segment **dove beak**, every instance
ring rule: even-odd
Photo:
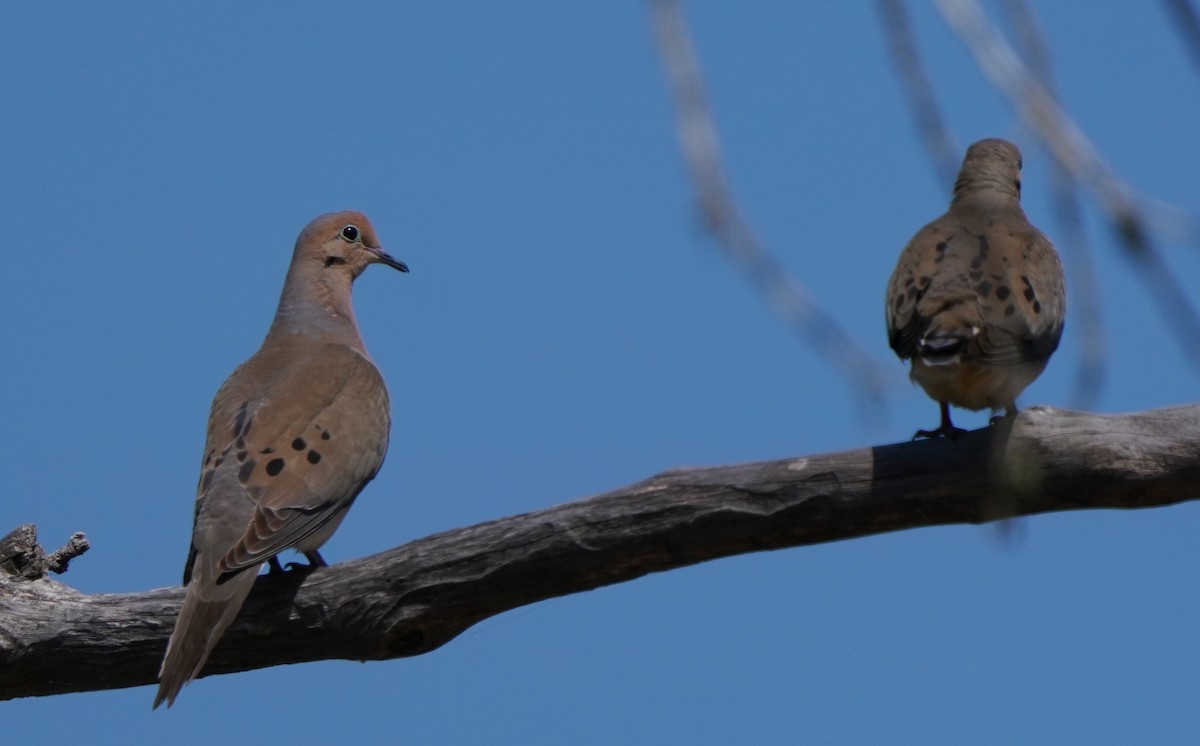
[[[405,263],[393,257],[379,248],[367,247],[367,250],[376,257],[376,261],[391,267],[399,271],[407,273],[409,269]]]

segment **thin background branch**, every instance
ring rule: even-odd
[[[864,412],[878,412],[881,406],[888,376],[877,361],[856,345],[836,321],[817,306],[810,293],[764,248],[738,210],[725,176],[716,127],[707,99],[700,66],[680,4],[674,0],[649,0],[653,30],[677,112],[677,134],[705,226],[736,266],[744,272],[780,318],[796,331],[852,383]]]
[[[961,151],[955,144],[946,126],[926,69],[920,58],[905,0],[877,0],[876,4],[882,28],[894,69],[897,74],[918,134],[941,183],[949,189],[954,183],[961,160]]]
[[[1072,406],[1089,410],[1095,406],[1103,382],[1107,345],[1097,293],[1092,248],[1087,237],[1076,183],[1057,160],[1051,159],[1049,179],[1053,208],[1059,230],[1055,240],[1066,256],[1069,267],[1071,320],[1080,340],[1080,355]],[[1048,93],[1057,100],[1054,83],[1049,47],[1026,0],[1005,0],[999,5],[1007,17],[1031,69]]]
[[[1163,0],[1163,4],[1166,8],[1173,21],[1172,25],[1181,38],[1185,48],[1190,54],[1195,65],[1200,69],[1200,16],[1189,0]]]
[[[1152,239],[1154,229],[1134,198],[1132,191],[1100,156],[1088,138],[1039,82],[985,15],[976,0],[937,0],[936,5],[945,21],[964,43],[984,73],[999,90],[1006,95],[1047,146],[1055,158],[1074,180],[1092,192],[1102,208],[1110,217],[1114,230],[1182,348],[1185,358],[1200,372],[1200,319],[1183,289],[1161,257]]]
[[[1072,324],[1081,339],[1079,367],[1073,394],[1073,407],[1093,408],[1101,387],[1107,347],[1096,299],[1096,284],[1075,183],[1056,160],[1051,159],[1050,181],[1055,217],[1062,230],[1055,232],[1056,243],[1065,251],[1069,266]],[[947,187],[953,184],[959,166],[960,152],[948,130],[927,71],[920,58],[906,3],[902,0],[876,0],[876,7],[893,66],[912,115],[914,125],[934,169]],[[1020,0],[1007,0],[1003,7],[1014,27],[1035,72],[1050,93],[1053,89],[1048,49],[1026,4]]]

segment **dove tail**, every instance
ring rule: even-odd
[[[957,362],[967,343],[968,336],[956,333],[943,331],[943,332],[929,334],[919,341],[918,354],[927,365],[945,365]]]
[[[256,567],[248,569],[220,585],[219,598],[203,599],[202,594],[211,594],[213,589],[200,578],[193,578],[166,650],[159,674],[159,687],[151,709],[156,709],[164,700],[170,708],[183,686],[198,676],[223,633],[236,617],[251,589],[257,576]]]

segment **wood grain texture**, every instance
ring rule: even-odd
[[[1146,508],[1200,497],[1200,405],[1121,415],[1097,415],[1033,407],[1011,420],[952,439],[881,446],[837,453],[719,467],[675,469],[602,495],[427,537],[376,555],[317,570],[260,577],[242,612],[211,656],[205,675],[323,659],[375,660],[418,655],[436,649],[481,620],[516,607],[725,556],[825,542],[925,526],[984,522],[1021,515],[1086,508]],[[0,699],[151,684],[184,594],[181,587],[139,593],[85,595],[48,578],[29,581],[0,572]]]

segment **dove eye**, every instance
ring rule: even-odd
[[[350,242],[354,242],[359,239],[360,231],[355,225],[346,225],[341,230],[340,234],[342,238]]]

